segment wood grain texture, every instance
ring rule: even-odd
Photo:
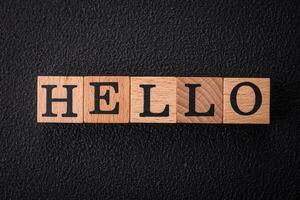
[[[131,104],[130,121],[134,123],[138,122],[145,123],[176,123],[176,77],[131,77]],[[150,103],[151,105],[151,112],[155,112],[157,113],[162,112],[167,104],[169,105],[169,116],[165,117],[140,117],[139,115],[143,112],[144,108],[144,90],[139,86],[143,84],[147,84],[154,85],[156,87],[151,89]]]
[[[39,76],[37,82],[37,122],[44,123],[83,123],[83,77],[75,77],[67,76],[69,77],[61,76]],[[41,87],[44,85],[56,85],[57,87],[53,89],[52,94],[52,98],[67,98],[67,89],[62,87],[65,85],[76,85],[72,92],[73,96],[73,113],[77,113],[77,117],[62,117],[62,114],[66,112],[67,104],[66,102],[52,102],[52,112],[58,116],[54,117],[46,117],[42,116],[46,111],[46,89]]]
[[[223,123],[236,124],[269,124],[270,122],[270,78],[224,78],[224,100]],[[254,114],[250,115],[242,115],[234,111],[230,98],[233,88],[243,82],[249,82],[255,84],[259,89],[261,93],[262,97],[262,103],[260,107]],[[252,110],[254,106],[255,102],[255,96],[256,96],[254,91],[251,87],[247,86],[242,86],[238,91],[236,99],[237,99],[237,104],[240,110],[244,112],[248,112]]]
[[[129,117],[130,109],[129,111],[130,101],[130,80],[129,76],[88,76],[84,78],[84,122],[87,123],[129,123]],[[119,110],[118,114],[91,114],[90,111],[94,110],[95,104],[95,97],[94,99],[95,92],[95,88],[89,84],[92,82],[118,82],[118,92],[116,93],[114,89],[110,86],[101,86],[100,93],[101,96],[105,94],[108,90],[109,94],[109,104],[103,99],[100,100],[100,105],[102,110],[113,110],[118,102],[119,104]]]
[[[222,123],[223,103],[222,104],[223,94],[223,78],[213,77],[215,78],[207,77],[178,77],[177,80],[177,123],[202,123],[206,124],[215,123]],[[195,107],[197,112],[207,112],[212,104],[214,104],[214,116],[185,116],[189,109],[189,88],[184,85],[187,84],[200,84],[200,87],[196,88],[195,99]]]

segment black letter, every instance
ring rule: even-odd
[[[185,86],[189,88],[189,110],[186,114],[185,112],[185,116],[214,116],[214,104],[211,104],[211,105],[208,111],[203,113],[196,112],[195,107],[195,102],[196,94],[195,92],[197,87],[201,87],[201,85],[199,84],[185,84]]]
[[[250,82],[243,82],[241,83],[240,83],[234,87],[231,93],[230,99],[232,107],[234,111],[241,115],[251,115],[258,111],[262,103],[262,95],[259,88],[254,84]],[[248,112],[244,112],[240,110],[237,104],[237,93],[240,87],[242,87],[243,86],[247,86],[251,87],[254,91],[255,93],[255,102],[254,106],[252,110]]]
[[[152,113],[150,110],[150,92],[151,88],[155,87],[155,85],[140,85],[140,87],[144,89],[144,112],[142,113],[140,113],[140,117],[165,117],[169,116],[169,106],[168,103],[165,107],[163,112],[159,113]]]
[[[75,85],[63,85],[63,87],[67,89],[67,98],[52,98],[52,90],[58,86],[55,85],[42,85],[42,88],[45,88],[47,93],[46,100],[47,100],[46,105],[46,113],[42,114],[42,116],[47,117],[55,117],[58,115],[53,113],[52,112],[52,102],[67,102],[67,112],[64,114],[62,114],[62,117],[77,117],[77,114],[73,113],[72,108],[73,98],[72,91],[74,90],[72,89],[78,87]]]
[[[100,101],[101,99],[105,100],[107,104],[109,104],[109,100],[110,98],[108,89],[106,92],[103,96],[100,96],[100,87],[103,86],[112,86],[115,91],[115,93],[118,93],[118,83],[116,82],[93,82],[89,84],[95,87],[95,96],[94,94],[95,99],[95,101],[94,99],[95,105],[94,110],[89,113],[92,114],[118,114],[119,112],[119,102],[117,102],[115,108],[111,110],[107,111],[103,110],[100,109]]]

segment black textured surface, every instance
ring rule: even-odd
[[[0,115],[0,199],[84,199],[88,198],[105,199],[288,199],[295,199],[299,193],[299,151],[299,93],[300,89],[299,56],[299,1],[273,1],[217,1],[147,2],[137,1],[119,2],[105,1],[101,2],[49,1],[32,2],[26,1],[1,0],[0,15],[0,76],[1,80]],[[271,126],[245,125],[164,125],[138,124],[130,125],[74,124],[36,124],[36,79],[38,75],[198,75],[223,76],[272,77]]]

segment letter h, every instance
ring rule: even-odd
[[[54,98],[52,97],[52,93],[53,89],[57,87],[56,85],[41,85],[43,86],[41,87],[46,89],[46,112],[41,116],[46,117],[56,117],[57,115],[52,112],[52,103],[55,102],[66,102],[67,104],[67,109],[66,113],[62,114],[62,117],[77,117],[77,113],[73,113],[73,89],[77,87],[76,85],[63,85],[64,89],[65,87],[67,91],[67,97],[65,98]]]

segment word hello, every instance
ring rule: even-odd
[[[205,124],[214,123],[239,124],[269,124],[270,120],[270,78],[229,78],[207,77],[140,77],[118,76],[86,76],[82,77],[66,76],[39,76],[37,83],[37,121],[41,123],[158,123],[201,123]]]

